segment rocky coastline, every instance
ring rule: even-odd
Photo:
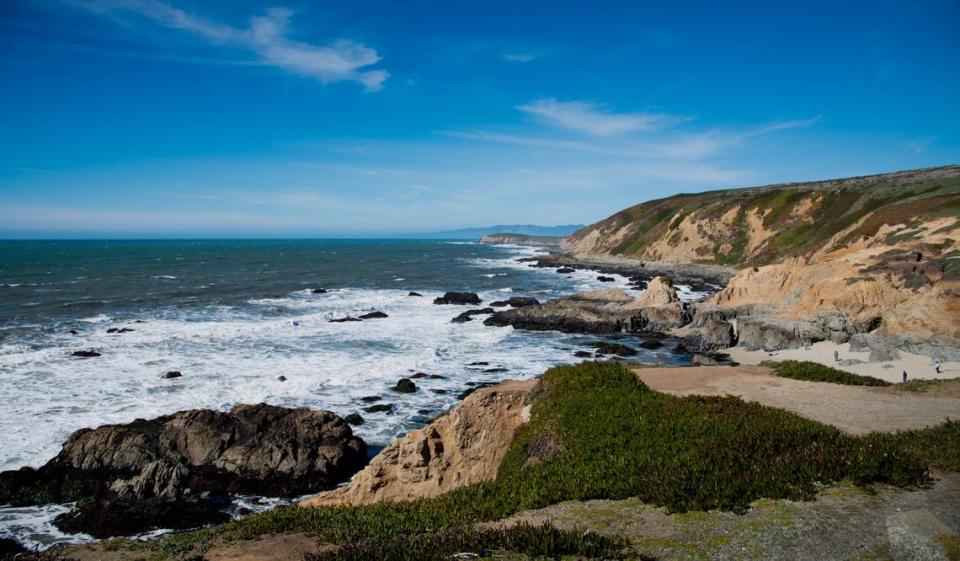
[[[0,473],[0,504],[19,506],[78,501],[76,509],[57,518],[55,524],[64,531],[86,533],[99,538],[139,533],[154,528],[189,528],[229,520],[223,510],[238,493],[282,497],[293,497],[330,488],[352,476],[367,463],[367,445],[353,434],[348,423],[332,412],[263,405],[237,405],[228,412],[205,410],[184,411],[149,420],[139,419],[127,424],[77,430],[67,439],[58,455],[40,468],[26,468]]]

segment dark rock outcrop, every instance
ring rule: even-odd
[[[497,312],[485,321],[485,325],[500,326],[510,325],[517,329],[540,330],[553,330],[565,332],[596,333],[664,331],[687,323],[686,309],[677,297],[675,291],[668,281],[659,278],[651,281],[649,289],[635,299],[617,288],[613,288],[583,293],[537,305]]]
[[[615,282],[616,278],[607,276],[601,275],[597,277],[597,280],[601,282]]]
[[[310,292],[315,295],[324,294],[328,292],[326,289],[322,288],[315,288],[310,291]]]
[[[361,319],[350,316],[345,317],[327,320],[332,323],[357,322],[362,321]]]
[[[182,377],[182,373],[179,371],[169,371],[165,373],[164,372],[163,378],[166,379],[173,379]]]
[[[412,291],[408,293],[408,297],[422,297],[422,294]]]
[[[155,527],[182,528],[223,520],[219,510],[228,495],[236,493],[275,496],[292,496],[327,489],[350,477],[366,464],[366,444],[353,434],[347,422],[330,412],[260,405],[238,405],[226,413],[209,410],[192,410],[126,424],[79,430],[70,436],[56,457],[38,469],[28,468],[0,473],[0,504],[27,505],[81,500],[79,508],[56,521],[66,531],[82,531],[98,537],[127,534]]]
[[[71,356],[83,358],[87,358],[98,357],[102,354],[94,350],[79,350],[73,352]]]
[[[135,331],[134,329],[125,327],[123,328],[108,328],[106,332],[109,334],[120,334],[127,333]]]
[[[437,297],[433,303],[440,305],[450,304],[457,305],[476,305],[482,303],[479,297],[476,293],[470,292],[447,292],[441,297]]]

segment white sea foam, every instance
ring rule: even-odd
[[[570,335],[486,327],[480,318],[459,325],[449,321],[465,310],[464,306],[431,304],[440,291],[420,290],[424,297],[408,297],[408,290],[345,288],[314,295],[307,288],[282,297],[252,300],[245,305],[157,309],[142,317],[143,323],[104,314],[87,317],[79,335],[51,334],[46,344],[0,343],[0,393],[6,400],[0,411],[0,470],[40,465],[55,455],[66,437],[74,430],[197,408],[225,410],[239,403],[269,403],[331,410],[342,415],[358,411],[368,421],[354,430],[369,443],[381,446],[455,404],[457,394],[474,383],[533,377],[554,364],[573,361],[572,351],[586,343]],[[525,293],[551,298],[577,291],[627,285],[627,279],[616,275],[614,283],[601,283],[594,272],[582,271],[560,276],[552,269],[533,269],[515,258],[540,254],[541,250],[511,246],[503,259],[470,259],[472,267],[494,269],[493,275],[511,275],[510,270],[524,270],[558,280],[552,287]],[[68,509],[60,504],[30,509],[0,509],[0,533],[11,533],[29,544],[89,540],[84,536],[63,536],[50,525],[53,516]],[[445,377],[416,379],[419,392],[401,395],[390,390],[397,380],[418,371]],[[393,414],[364,412],[361,397],[374,394],[395,405]],[[388,318],[334,324],[328,320],[382,310]],[[514,287],[501,287],[479,293],[484,302],[497,300]],[[74,350],[97,349],[101,357],[83,359],[70,356]],[[127,327],[135,330],[124,334],[106,334],[106,327]],[[162,380],[163,372],[181,370],[183,378]],[[643,351],[653,360],[670,358],[659,351]]]

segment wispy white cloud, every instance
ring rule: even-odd
[[[382,60],[376,50],[360,43],[345,39],[338,39],[324,46],[318,46],[290,39],[290,23],[294,12],[285,8],[270,8],[262,15],[249,18],[249,27],[239,28],[196,15],[159,0],[103,0],[85,4],[87,8],[101,13],[128,12],[142,16],[160,25],[190,33],[216,45],[246,49],[255,55],[260,63],[276,67],[294,74],[315,79],[323,83],[342,81],[356,81],[372,92],[380,90],[389,75],[384,69],[367,69]]]
[[[537,59],[537,55],[530,53],[505,53],[503,56],[504,59],[511,62],[521,63],[525,63],[530,62]]]
[[[570,129],[589,134],[601,136],[640,131],[654,130],[678,123],[685,119],[661,113],[618,113],[610,111],[605,107],[592,102],[582,101],[560,101],[553,98],[546,98],[533,101],[516,107],[521,111],[539,118],[552,125]]]

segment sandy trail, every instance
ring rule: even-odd
[[[835,426],[850,434],[863,434],[874,431],[890,432],[921,428],[942,423],[947,419],[960,419],[960,399],[953,397],[939,397],[904,391],[894,388],[851,386],[828,383],[800,381],[774,376],[769,368],[757,366],[723,367],[701,367],[635,369],[638,377],[653,389],[676,395],[734,395],[746,400],[791,411],[801,416]]]

